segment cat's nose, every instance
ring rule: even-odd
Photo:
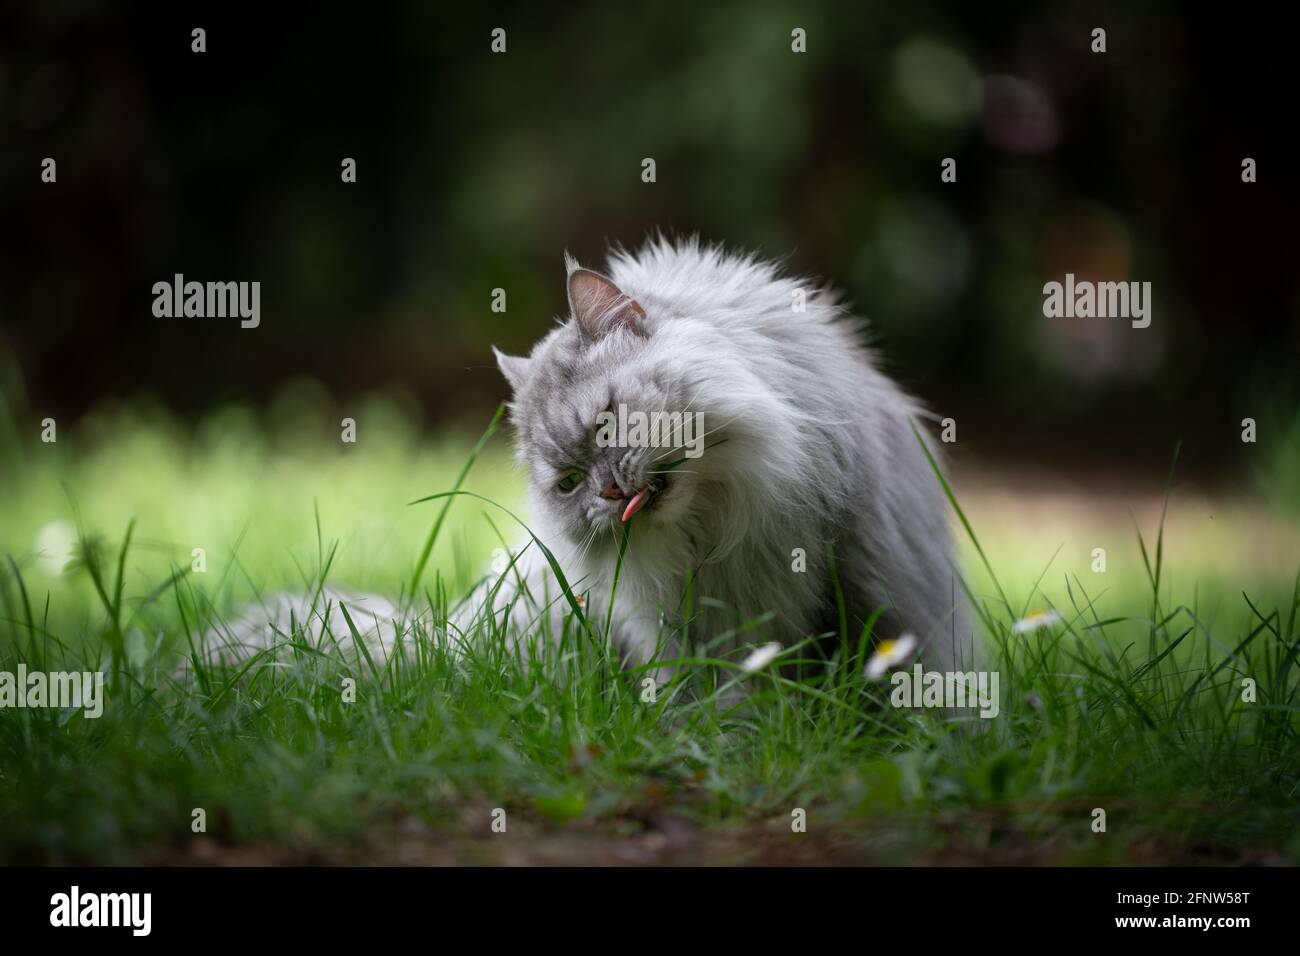
[[[600,493],[601,497],[613,500],[622,500],[627,497],[617,483],[611,480]]]

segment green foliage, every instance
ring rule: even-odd
[[[1001,674],[1001,713],[996,719],[889,707],[890,684],[863,676],[863,639],[845,634],[826,657],[809,640],[756,674],[698,648],[651,704],[641,698],[645,669],[623,669],[575,601],[562,634],[505,635],[499,622],[481,619],[459,655],[443,636],[443,621],[498,538],[473,495],[515,508],[520,491],[497,442],[478,447],[468,476],[469,439],[449,439],[425,451],[408,428],[361,429],[358,446],[336,446],[333,434],[284,448],[271,431],[226,412],[187,441],[180,430],[126,415],[105,424],[92,450],[43,462],[35,449],[6,485],[5,566],[0,582],[0,669],[105,670],[109,702],[99,720],[49,708],[0,710],[0,858],[10,862],[169,860],[195,852],[190,813],[205,808],[209,839],[222,847],[271,846],[321,859],[396,845],[412,831],[450,836],[487,828],[493,808],[505,809],[512,833],[625,833],[648,814],[669,810],[714,833],[745,826],[787,827],[792,807],[808,808],[810,825],[863,838],[887,862],[1048,846],[1053,861],[1107,862],[1204,841],[1229,860],[1262,850],[1291,855],[1300,736],[1300,587],[1236,581],[1231,572],[1173,591],[1164,529],[1133,544],[1146,573],[1101,592],[1072,570],[1046,590],[1043,570],[971,584],[992,666]],[[346,653],[319,620],[296,621],[271,652],[235,666],[214,664],[193,651],[204,631],[256,593],[287,586],[318,592],[325,582],[397,595],[412,580],[424,581],[398,654]],[[52,519],[77,528],[73,561],[54,577],[31,543]],[[1061,622],[1025,635],[1011,627],[1031,601],[1057,607]],[[1108,834],[1089,831],[1091,808],[1108,809]],[[192,571],[190,550],[207,546],[207,572]],[[455,503],[438,536],[429,532],[446,502]],[[1256,682],[1257,702],[1243,701],[1243,679]],[[985,538],[990,579],[1001,562]],[[346,678],[357,682],[355,703],[341,693]],[[433,508],[406,502],[438,496]],[[427,543],[425,575],[415,573]]]

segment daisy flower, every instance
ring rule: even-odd
[[[1032,632],[1054,625],[1062,620],[1061,615],[1055,609],[1043,610],[1039,609],[1031,612],[1025,617],[1015,622],[1012,629],[1015,634],[1022,634]]]
[[[917,640],[909,633],[905,633],[896,639],[882,641],[876,648],[865,669],[866,676],[872,679],[878,679],[895,666],[909,659],[917,646]]]
[[[779,643],[769,643],[760,646],[753,650],[741,664],[742,671],[746,673],[753,673],[765,667],[778,656],[782,648]]]

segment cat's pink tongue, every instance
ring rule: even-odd
[[[646,487],[637,492],[628,503],[622,515],[622,522],[626,522],[644,506],[650,494],[650,488]]]

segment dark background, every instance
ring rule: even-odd
[[[1230,470],[1242,455],[1239,420],[1290,421],[1300,349],[1293,40],[1262,8],[1190,9],[1172,4],[773,4],[763,3],[491,5],[413,3],[245,9],[53,2],[5,8],[0,20],[0,381],[13,416],[79,416],[104,400],[154,396],[188,419],[229,401],[266,402],[287,379],[307,374],[342,398],[381,388],[409,395],[429,428],[484,417],[505,393],[488,345],[524,352],[563,308],[562,250],[599,266],[607,240],[633,245],[657,228],[759,250],[836,284],[869,320],[894,373],[988,455],[1042,456],[1163,469],[1176,441],[1185,438],[1184,467]],[[1155,319],[1146,331],[1119,320],[1044,320],[1041,285],[1070,271],[1082,278],[1152,281]],[[262,281],[262,327],[243,331],[235,320],[153,318],[151,285],[178,272],[193,280]],[[58,159],[58,184],[40,183],[42,157]],[[958,183],[940,183],[942,157],[958,159]],[[1108,29],[1108,53],[1088,51],[1094,26]],[[358,160],[358,183],[340,183],[342,157]],[[507,28],[508,53],[488,51],[494,26]],[[808,53],[790,52],[791,28],[808,30]],[[1242,157],[1257,159],[1259,183],[1241,183]],[[190,52],[192,27],[207,29],[207,53]],[[641,183],[641,158],[656,158],[658,182]],[[507,289],[508,313],[489,311],[494,287]]]

